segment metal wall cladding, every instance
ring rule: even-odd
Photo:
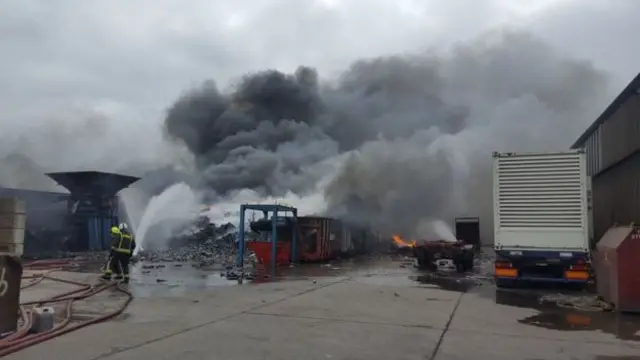
[[[587,175],[592,176],[598,173],[602,168],[602,163],[601,138],[602,126],[599,126],[586,140],[583,146],[585,150],[586,154],[586,161]]]
[[[69,234],[67,219],[69,194],[18,189],[0,188],[0,197],[10,197],[19,199],[25,202],[27,218],[26,223],[26,230],[24,238],[24,256],[31,256],[42,255],[59,250],[60,245]]]
[[[74,230],[74,238],[70,246],[73,251],[99,251],[108,249],[110,244],[109,228],[114,225],[118,225],[118,203],[115,198],[107,197],[92,199],[86,199],[72,201],[71,208],[73,215],[71,220]]]
[[[67,212],[67,201],[70,197],[69,194],[18,189],[0,188],[0,197],[11,197],[19,199],[25,202],[27,213],[27,226],[34,228],[40,228],[63,229],[65,225],[63,220]]]
[[[18,322],[18,315],[22,270],[22,265],[19,257],[10,255],[0,255],[0,334],[11,332],[16,330]]]
[[[612,116],[599,127],[599,135],[597,130],[591,137],[599,137],[601,155],[600,157],[600,169],[594,172],[594,174],[622,160],[631,154],[640,149],[640,120],[640,96],[630,96],[617,110]]]
[[[598,292],[604,299],[612,303],[619,312],[640,312],[640,269],[637,265],[640,258],[640,228],[632,226],[611,227],[597,245],[597,250],[594,254],[594,262],[597,280]]]
[[[640,224],[640,151],[632,156],[596,175],[592,179],[593,223],[593,227],[594,241],[598,241],[610,227],[616,224],[624,225],[632,223]]]

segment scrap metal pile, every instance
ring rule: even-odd
[[[144,250],[139,253],[136,260],[151,262],[189,262],[202,267],[209,267],[215,265],[220,265],[227,266],[235,262],[237,230],[235,226],[229,223],[217,226],[201,219],[195,224],[196,226],[193,231],[176,238],[172,243],[171,248],[159,250]]]

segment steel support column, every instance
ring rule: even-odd
[[[272,217],[272,227],[271,246],[271,258],[272,272],[275,277],[277,265],[277,218],[278,212],[274,210]]]
[[[292,263],[297,263],[297,257],[298,253],[297,248],[298,223],[297,216],[297,210],[294,210],[293,213],[292,239],[291,250],[290,258]]]
[[[239,234],[236,264],[237,268],[243,268],[244,262],[245,238],[245,213],[246,209],[245,205],[240,205],[239,228]]]

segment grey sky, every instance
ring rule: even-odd
[[[272,68],[291,71],[301,64],[317,67],[324,79],[335,74],[357,58],[448,46],[478,35],[487,29],[499,27],[515,27],[529,29],[569,53],[582,58],[611,73],[614,85],[619,89],[637,72],[640,53],[634,22],[640,17],[640,2],[633,0],[342,0],[194,0],[190,1],[148,0],[73,1],[69,0],[2,0],[0,4],[0,51],[3,66],[0,70],[0,122],[4,139],[24,135],[33,143],[58,134],[62,140],[67,131],[82,132],[77,144],[64,144],[63,148],[77,153],[80,145],[98,147],[86,161],[89,165],[101,152],[110,151],[125,157],[133,152],[155,159],[162,149],[157,126],[165,110],[181,92],[206,78],[214,78],[221,86],[248,71]],[[67,165],[51,147],[43,147],[35,157],[63,167]],[[96,119],[91,126],[63,128],[63,124],[83,121],[89,116]],[[6,153],[14,143],[3,142],[0,151]],[[90,135],[94,127],[110,135]],[[119,141],[107,141],[116,135]]]
[[[355,59],[456,48],[458,54],[412,57],[359,65],[353,91],[342,86],[322,94],[329,116],[311,118],[312,128],[276,120],[278,135],[288,123],[293,138],[269,149],[264,131],[271,129],[263,118],[234,109],[229,97],[221,97],[225,116],[211,117],[211,96],[204,96],[199,106],[186,106],[175,117],[177,124],[188,124],[208,151],[200,154],[202,175],[213,180],[215,191],[221,190],[220,179],[235,186],[276,187],[283,191],[324,182],[325,167],[317,165],[317,155],[332,160],[343,135],[386,133],[391,139],[362,137],[357,154],[342,168],[325,193],[334,215],[375,222],[388,231],[415,232],[423,219],[448,219],[463,212],[491,218],[489,155],[494,149],[538,150],[567,143],[592,121],[610,100],[639,70],[640,47],[636,32],[640,11],[640,0],[132,0],[1,0],[0,5],[0,165],[1,186],[53,189],[53,184],[41,174],[45,171],[95,170],[138,173],[165,165],[184,155],[162,139],[160,128],[168,109],[183,92],[211,78],[223,89],[245,73],[272,68],[291,73],[300,65],[315,67],[324,82],[344,73]],[[241,118],[256,126],[238,139],[235,133],[220,143],[235,141],[242,146],[225,153],[223,164],[208,159],[220,146],[208,136]],[[491,37],[481,37],[487,30],[504,28],[528,31],[560,50],[555,52],[523,35],[508,36],[490,45]],[[286,91],[257,86],[258,93],[281,96],[260,98],[266,105],[290,104]],[[437,131],[456,116],[467,124],[455,136]],[[588,66],[564,59],[565,55],[580,58],[609,74],[609,82]],[[25,155],[44,168],[35,167],[20,157],[1,159],[12,152]],[[332,137],[312,135],[318,130]],[[440,75],[430,80],[430,70]],[[447,66],[431,66],[441,60]]]

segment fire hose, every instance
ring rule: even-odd
[[[25,277],[23,279],[33,279],[32,281],[22,286],[22,289],[36,285],[46,279],[79,287],[49,298],[21,303],[20,308],[21,325],[16,331],[0,339],[0,358],[13,353],[73,331],[111,319],[121,314],[127,307],[133,299],[132,294],[115,282],[111,282],[95,285],[73,281],[51,276],[53,272],[60,270],[57,266],[67,264],[60,261],[35,262],[24,266],[28,268],[49,269],[45,274]],[[87,321],[70,325],[73,317],[73,305],[75,301],[86,299],[111,288],[127,296],[125,301],[113,311]],[[65,317],[62,322],[45,332],[34,334],[29,333],[34,323],[35,315],[32,309],[27,309],[29,305],[41,306],[56,303],[65,303]]]

